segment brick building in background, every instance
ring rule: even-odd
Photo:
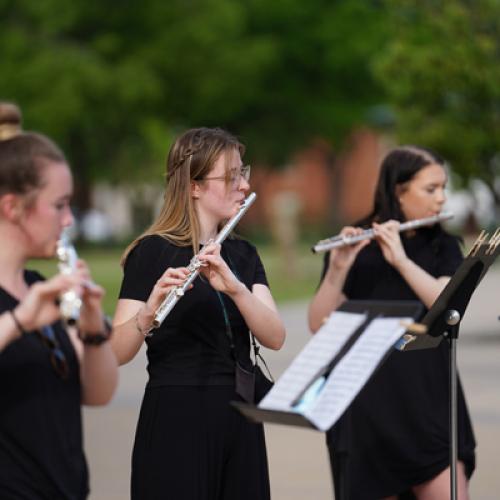
[[[350,137],[344,150],[337,153],[327,141],[318,141],[310,147],[295,155],[288,166],[281,170],[271,170],[257,167],[252,172],[251,187],[259,194],[258,203],[246,214],[242,224],[249,226],[256,224],[263,224],[275,234],[273,227],[291,219],[301,227],[312,225],[318,227],[341,225],[354,222],[369,212],[372,208],[373,198],[380,162],[388,147],[387,141],[381,136],[368,129],[359,129]]]

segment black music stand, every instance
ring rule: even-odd
[[[487,242],[488,235],[483,231],[472,247],[470,251],[453,276],[422,320],[423,324],[427,326],[427,333],[423,335],[417,335],[405,334],[396,347],[401,350],[409,350],[431,348],[439,344],[443,337],[448,340],[450,353],[449,376],[450,397],[449,402],[450,427],[449,431],[450,441],[450,484],[451,500],[456,500],[457,496],[458,427],[457,408],[457,343],[459,332],[459,326],[472,295],[477,286],[500,251],[500,231],[498,228]]]
[[[311,385],[318,379],[323,376],[327,378],[339,361],[348,353],[367,327],[374,319],[392,317],[417,319],[422,315],[423,307],[421,303],[416,301],[353,301],[346,301],[337,311],[362,314],[367,316],[363,322],[352,334],[339,351],[326,366],[321,366],[313,375],[300,395],[301,397]],[[255,422],[265,422],[311,428],[317,430],[322,430],[305,416],[292,410],[288,411],[269,409],[241,402],[230,403],[240,412],[249,419]],[[335,478],[334,485],[337,500],[348,500],[348,495],[344,475],[348,457],[344,452],[341,459],[335,466]],[[339,442],[339,451],[346,451],[349,438],[347,430],[341,433],[342,438]],[[390,353],[390,346],[371,373],[370,377],[379,368]]]

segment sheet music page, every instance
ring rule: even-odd
[[[313,380],[316,375],[329,364],[352,335],[366,319],[366,314],[335,311],[315,334],[259,404],[259,408],[289,411],[295,401]]]
[[[405,332],[405,327],[401,326],[402,321],[413,321],[413,318],[379,318],[372,321],[356,341],[352,347],[333,369],[321,392],[314,402],[302,414],[321,430],[326,431],[338,420],[365,384],[386,353]]]

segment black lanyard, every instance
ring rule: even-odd
[[[221,292],[215,290],[221,306],[224,319],[226,334],[230,342],[231,354],[235,359],[235,350],[234,337],[229,318],[229,315],[224,302]],[[238,274],[230,257],[228,253],[225,251],[229,267],[238,280],[240,279]],[[221,254],[222,252],[222,245],[221,247]]]
[[[222,310],[225,324],[226,332],[227,337],[229,338],[231,351],[234,357],[234,338],[232,330],[229,319],[229,316],[226,308],[224,302],[222,295],[218,290],[215,290],[216,293],[218,298],[221,305]]]

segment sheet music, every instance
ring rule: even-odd
[[[321,430],[326,431],[338,420],[368,380],[386,353],[405,332],[405,327],[401,326],[402,321],[412,321],[412,318],[380,318],[372,321],[357,340],[349,351],[338,363],[334,368],[316,400],[302,414]]]
[[[311,339],[259,404],[259,408],[290,411],[292,405],[318,374],[323,369],[330,363],[351,336],[366,320],[367,314],[351,313],[336,311],[331,314],[325,323]]]

